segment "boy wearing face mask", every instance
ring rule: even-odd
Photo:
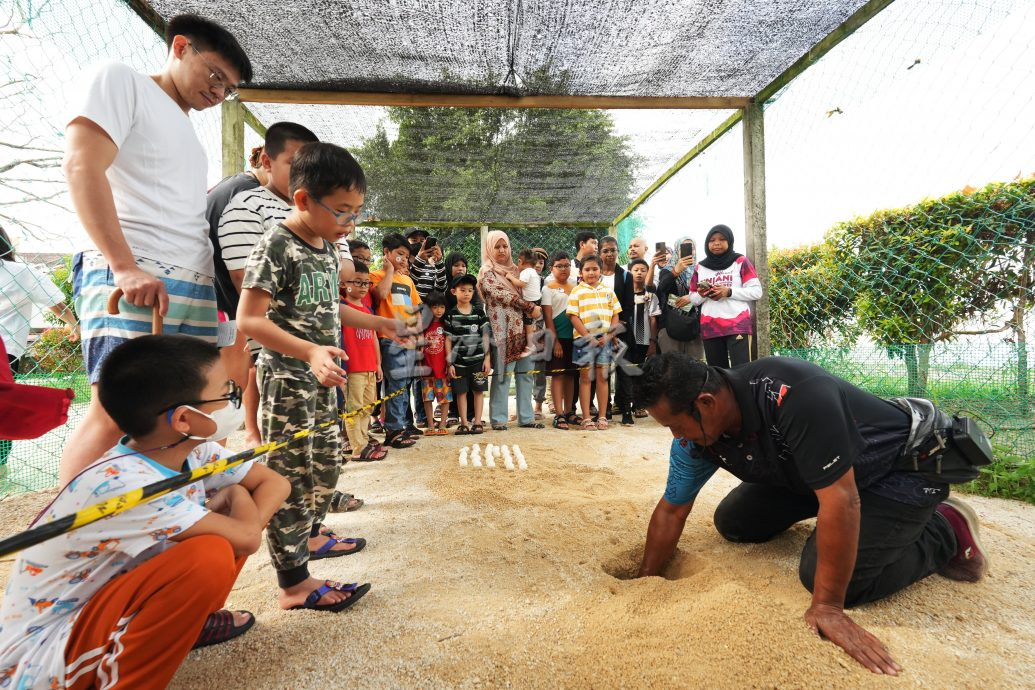
[[[263,527],[289,494],[289,482],[261,464],[250,461],[32,547],[19,554],[0,612],[0,674],[15,687],[165,687],[190,649],[224,641],[245,632],[255,621],[248,612],[219,611],[248,555],[259,549]],[[226,449],[208,439],[224,438],[243,420],[239,387],[229,378],[215,345],[184,335],[141,336],[115,347],[102,366],[97,387],[101,406],[127,435],[97,462],[78,473],[34,522],[43,525],[89,506],[231,455]]]

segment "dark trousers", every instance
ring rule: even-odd
[[[640,366],[618,365],[616,373],[617,389],[615,395],[615,403],[622,414],[632,411],[634,407],[633,382],[635,377],[640,374]],[[630,364],[640,365],[644,363],[647,357],[648,345],[632,344],[625,353],[625,358]]]
[[[935,572],[945,565],[955,553],[957,546],[956,538],[948,522],[935,512],[935,506],[919,507],[903,504],[863,490],[860,494],[861,508],[858,550],[855,566],[845,597],[846,608],[884,598]],[[733,542],[754,543],[765,542],[802,520],[815,517],[818,511],[818,501],[815,495],[799,495],[780,487],[743,482],[722,500],[714,513],[714,525],[723,537]],[[814,529],[802,551],[799,566],[799,577],[805,588],[812,592],[817,561],[816,534]]]
[[[751,335],[744,334],[704,339],[703,346],[707,365],[723,368],[730,368],[750,362],[750,351]]]

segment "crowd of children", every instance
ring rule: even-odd
[[[220,609],[247,555],[257,550],[264,531],[283,610],[341,611],[356,603],[371,587],[312,577],[308,561],[354,555],[366,546],[364,538],[338,537],[323,524],[329,510],[357,510],[364,502],[337,489],[343,461],[384,461],[391,449],[411,448],[422,436],[482,434],[486,392],[490,392],[492,429],[506,430],[510,373],[516,376],[521,427],[543,428],[531,411],[543,403],[549,373],[557,428],[607,429],[611,367],[633,367],[652,351],[657,333],[657,303],[646,291],[652,266],[635,256],[626,277],[606,239],[580,233],[576,254],[522,248],[515,266],[506,233],[488,232],[477,278],[461,253],[443,256],[441,244],[421,230],[383,236],[380,256],[351,235],[364,204],[367,179],[351,154],[293,123],[275,123],[253,172],[226,179],[204,199],[204,152],[184,114],[220,103],[251,77],[251,64],[236,39],[220,26],[194,15],[180,15],[168,21],[166,65],[152,78],[119,65],[104,66],[85,82],[82,105],[69,123],[66,171],[76,209],[95,247],[76,255],[73,278],[92,390],[90,408],[62,456],[59,496],[36,520],[43,523],[230,454],[219,442],[249,419],[248,442],[296,439],[266,455],[265,465],[251,462],[20,553],[0,613],[0,679],[24,687],[162,687],[190,648],[222,642],[245,632],[255,620],[249,613]],[[120,317],[110,319],[104,306],[116,288],[123,292]],[[147,336],[154,307],[166,318],[164,335]],[[166,196],[140,193],[161,183]]]

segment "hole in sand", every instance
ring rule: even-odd
[[[630,580],[635,578],[639,569],[643,554],[643,545],[622,552],[604,563],[602,567],[605,573],[619,580]],[[704,569],[707,564],[707,560],[686,553],[677,548],[673,558],[661,574],[666,580],[677,580],[691,577]]]

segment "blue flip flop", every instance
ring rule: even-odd
[[[317,560],[345,556],[357,553],[365,547],[367,541],[363,538],[341,538],[324,535],[329,537],[327,542],[315,551],[310,553],[310,560]],[[331,550],[339,543],[348,544],[355,544],[356,548],[349,550],[335,551]]]
[[[369,591],[371,587],[370,583],[359,585],[355,583],[344,585],[340,583],[329,581],[311,592],[307,597],[304,604],[294,606],[289,610],[308,610],[330,612],[339,612],[353,605]],[[348,598],[333,604],[317,604],[322,597],[332,591],[347,592],[351,594]]]

